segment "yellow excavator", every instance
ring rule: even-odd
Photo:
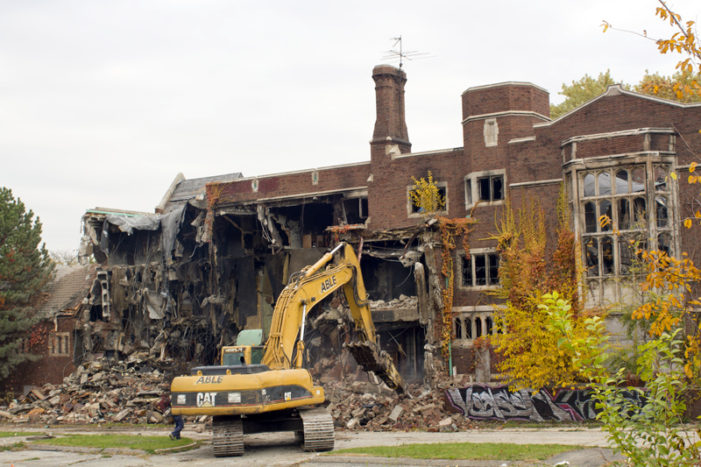
[[[171,385],[171,399],[172,413],[176,415],[211,415],[213,419],[213,444],[215,457],[241,455],[244,451],[243,434],[266,432],[293,431],[301,438],[303,449],[311,451],[331,450],[334,445],[333,419],[324,406],[325,398],[323,387],[313,385],[310,372],[303,368],[304,352],[305,318],[312,308],[342,286],[355,324],[354,341],[346,345],[357,361],[367,371],[371,371],[398,393],[404,392],[404,383],[389,354],[381,349],[378,342],[358,259],[352,247],[343,241],[315,263],[292,275],[288,284],[281,293],[275,305],[269,335],[265,344],[261,362],[257,363],[248,345],[222,348],[221,365],[194,367],[191,375],[175,377]]]

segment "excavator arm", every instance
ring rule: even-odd
[[[358,362],[366,371],[372,371],[391,388],[400,393],[404,391],[404,383],[389,355],[380,349],[377,338],[358,259],[352,247],[343,241],[314,264],[303,269],[292,277],[278,299],[273,314],[269,336],[265,346],[262,363],[273,369],[302,368],[304,344],[305,318],[312,308],[341,287],[348,302],[355,325],[357,339],[347,346]]]

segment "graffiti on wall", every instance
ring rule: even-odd
[[[591,391],[578,389],[561,389],[554,392],[544,389],[534,392],[523,390],[512,392],[505,386],[491,387],[483,385],[474,385],[466,388],[451,388],[446,390],[446,399],[453,409],[471,419],[480,420],[519,420],[542,421],[546,420],[563,421],[574,421],[593,420],[596,416],[595,402],[591,396]],[[626,397],[633,399],[636,405],[641,406],[643,402],[642,397],[639,393],[633,391],[624,393]]]

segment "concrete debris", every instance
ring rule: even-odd
[[[327,397],[331,402],[329,408],[335,422],[336,428],[357,431],[405,431],[422,430],[432,432],[444,432],[463,431],[473,428],[473,423],[468,418],[457,416],[444,405],[444,390],[439,388],[426,391],[421,385],[410,385],[407,395],[399,396],[388,390],[365,392],[366,387],[342,381],[335,381],[324,384]]]
[[[168,392],[173,370],[176,365],[173,360],[158,360],[151,358],[145,353],[135,353],[123,361],[103,359],[86,362],[79,367],[59,385],[47,384],[40,388],[33,388],[24,396],[14,400],[6,406],[0,406],[0,416],[4,421],[18,423],[66,424],[109,423],[107,422],[148,424],[157,423],[171,423],[154,407],[161,394]]]
[[[7,422],[49,425],[60,424],[128,423],[135,424],[167,424],[172,423],[155,406],[162,394],[168,392],[170,382],[175,372],[187,372],[186,368],[175,369],[177,362],[168,359],[160,360],[144,352],[132,354],[127,360],[100,359],[86,362],[79,367],[59,385],[46,384],[40,388],[34,388],[8,405],[0,405],[0,419]],[[469,429],[471,425],[469,418],[456,416],[444,406],[444,388],[427,389],[423,386],[410,384],[407,394],[399,396],[384,385],[374,383],[366,372],[333,370],[349,363],[342,358],[335,361],[324,361],[322,374],[345,374],[337,379],[323,378],[326,395],[330,402],[329,408],[338,429],[373,431],[404,431],[415,430],[438,431],[455,431]],[[201,416],[186,421],[195,429],[204,430],[211,417]]]

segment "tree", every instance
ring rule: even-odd
[[[651,74],[648,70],[638,85],[635,85],[634,90],[639,93],[651,95],[670,100],[676,100],[687,103],[701,101],[701,92],[692,92],[699,87],[701,82],[701,74],[688,72],[679,71],[671,76],[664,76],[658,73]]]
[[[611,368],[613,353],[601,321],[595,318],[587,320],[586,325],[596,332],[583,337],[571,332],[570,319],[564,315],[551,315],[551,326],[563,330],[562,337],[558,342],[561,350],[574,356],[573,364],[581,369],[589,383],[598,412],[597,416],[612,446],[626,457],[631,465],[696,466],[701,455],[701,441],[696,441],[687,427],[683,425],[689,388],[698,388],[700,368],[698,333],[685,337],[683,323],[690,313],[689,305],[700,303],[696,300],[685,303],[685,297],[701,277],[700,272],[686,255],[681,259],[669,258],[663,251],[641,252],[647,275],[640,287],[646,296],[644,302],[633,314],[633,319],[646,322],[650,339],[639,347],[635,364],[635,372],[646,388],[626,386],[626,368]],[[640,397],[637,401],[628,395],[637,393]]]
[[[409,193],[412,206],[417,211],[427,215],[443,210],[445,206],[445,197],[441,194],[440,189],[434,181],[430,170],[427,178],[421,177],[418,181],[415,177],[411,177],[414,184]]]
[[[631,88],[635,91],[642,94],[651,95],[665,99],[688,103],[701,101],[701,73],[695,73],[687,71],[679,71],[671,76],[665,76],[658,73],[651,73],[647,70],[640,82]],[[557,105],[551,105],[551,118],[556,119],[604,93],[609,86],[616,83],[609,70],[599,74],[597,78],[593,78],[587,74],[578,81],[572,81],[571,85],[563,84],[560,94],[566,96],[565,101]],[[623,89],[631,89],[630,85],[622,83]]]
[[[701,42],[694,32],[695,21],[683,21],[679,14],[670,9],[664,0],[658,0],[661,6],[656,8],[655,15],[670,25],[675,32],[668,38],[655,39],[648,37],[646,31],[641,32],[627,31],[616,28],[609,22],[603,21],[603,31],[605,32],[609,29],[635,34],[655,42],[660,54],[677,53],[682,56],[675,66],[677,73],[670,78],[664,80],[670,87],[653,86],[646,91],[656,94],[662,89],[674,96],[678,100],[688,102],[692,99],[697,101],[701,99]]]
[[[11,190],[0,186],[0,380],[9,376],[13,368],[24,361],[36,358],[22,349],[22,339],[36,322],[36,316],[32,309],[39,298],[42,287],[48,282],[53,268],[53,264],[44,245],[40,247],[42,226],[31,210],[27,211],[21,200],[14,198]]]
[[[578,81],[572,81],[571,85],[567,85],[563,83],[562,88],[559,94],[563,95],[567,98],[561,104],[555,105],[551,105],[550,111],[552,120],[558,118],[592,99],[597,97],[605,92],[609,86],[616,83],[609,70],[600,74],[595,79],[587,74]],[[629,87],[627,84],[623,87]]]

